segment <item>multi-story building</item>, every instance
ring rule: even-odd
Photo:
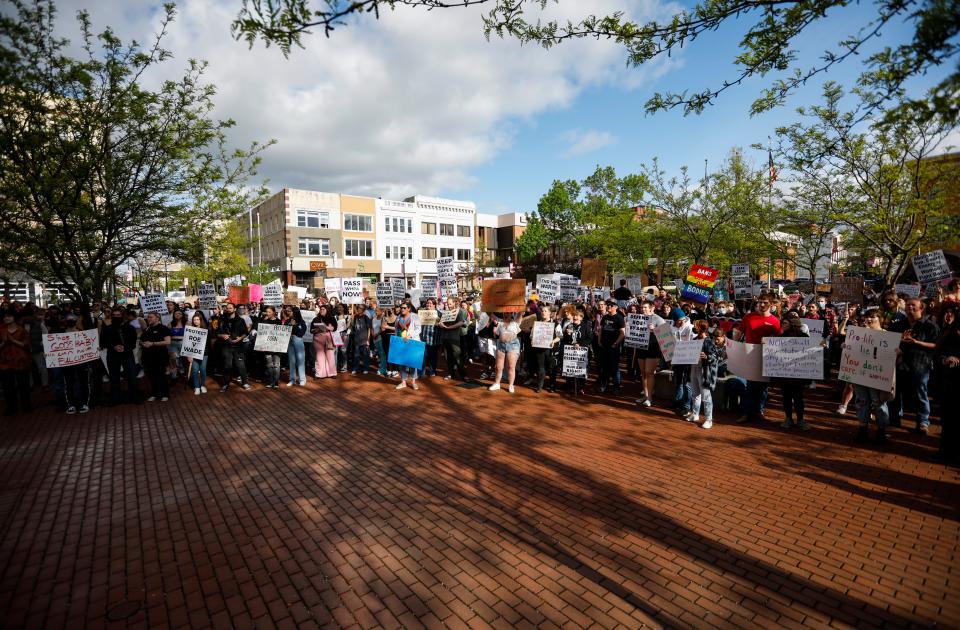
[[[475,236],[475,246],[484,263],[491,263],[501,267],[508,267],[517,261],[516,244],[517,240],[526,229],[528,217],[526,213],[511,212],[498,215],[477,214]]]
[[[414,252],[417,259],[416,280],[426,277],[436,277],[437,271],[436,262],[437,258],[452,257],[460,271],[466,271],[472,268],[474,256],[474,240],[473,235],[475,223],[476,207],[474,202],[445,199],[418,195],[404,200],[416,206],[417,217],[414,221],[414,228],[419,231],[419,252]]]
[[[415,278],[419,270],[420,234],[420,221],[416,204],[408,201],[400,201],[377,199],[376,204],[377,217],[376,222],[377,255],[380,260],[383,278],[398,277],[402,275]]]

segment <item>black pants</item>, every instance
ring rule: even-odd
[[[123,401],[121,382],[121,376],[125,377],[127,383],[126,402],[138,402],[140,398],[139,386],[137,378],[138,372],[132,352],[118,353],[109,350],[107,357],[107,362],[109,370],[110,386],[110,397],[111,403],[117,404]]]
[[[169,397],[169,384],[167,377],[168,362],[165,356],[143,356],[144,369],[150,385],[150,393],[151,397]]]
[[[0,381],[3,387],[5,402],[5,414],[12,415],[20,411],[26,412],[31,410],[30,391],[30,381],[31,371],[27,370],[0,370]]]
[[[531,346],[528,350],[528,372],[531,379],[536,378],[537,388],[542,390],[547,371],[547,363],[550,352],[546,349],[542,348],[534,348]]]
[[[225,386],[229,385],[231,374],[235,366],[240,377],[242,385],[247,383],[247,375],[245,361],[245,349],[243,344],[236,344],[232,345],[226,343],[222,354],[223,364],[223,372],[220,385]]]
[[[68,407],[73,407],[77,409],[90,404],[90,386],[91,370],[87,364],[80,364],[62,368],[62,373],[64,378],[65,386],[66,403]]]
[[[459,336],[451,340],[444,339],[442,343],[444,348],[448,372],[449,376],[455,376],[458,374],[461,379],[466,379],[466,373],[461,350],[460,340]]]
[[[804,381],[798,382],[786,382],[782,384],[783,405],[787,421],[791,421],[795,411],[796,415],[796,421],[799,423],[803,422],[804,410],[804,391],[807,385]]]

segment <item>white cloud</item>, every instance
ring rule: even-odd
[[[578,129],[565,131],[560,137],[560,142],[568,148],[560,155],[567,158],[594,151],[612,144],[617,140],[609,132],[592,130],[582,131]]]
[[[167,72],[182,69],[189,57],[209,60],[208,80],[217,86],[217,116],[236,119],[235,140],[241,145],[252,139],[277,138],[278,144],[267,151],[261,170],[274,190],[283,186],[391,197],[465,189],[474,183],[473,169],[490,162],[511,143],[517,126],[534,122],[537,114],[570,106],[584,89],[608,84],[631,90],[676,65],[669,59],[640,70],[624,67],[625,52],[612,42],[589,40],[564,44],[549,51],[513,40],[483,39],[479,9],[431,11],[403,9],[385,13],[379,22],[369,19],[338,29],[329,39],[318,33],[304,38],[306,50],[296,50],[285,60],[276,48],[251,50],[230,36],[229,25],[240,6],[239,0],[185,0],[164,44],[176,55]],[[123,37],[148,41],[161,16],[156,4],[120,0],[61,2],[61,23],[69,23],[77,8],[88,4],[96,31],[109,24]],[[636,19],[647,19],[664,10],[657,0],[597,0],[589,9],[598,14],[624,8]],[[589,131],[578,136],[568,152],[571,156],[604,146],[613,140],[608,133]],[[558,4],[551,12],[576,11],[580,2]]]

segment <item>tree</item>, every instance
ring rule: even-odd
[[[721,93],[750,79],[774,75],[779,77],[766,87],[750,108],[753,114],[781,105],[797,87],[852,57],[859,61],[866,47],[899,22],[913,21],[913,37],[868,56],[859,82],[875,89],[877,109],[895,99],[898,113],[927,118],[931,111],[957,116],[960,72],[956,67],[923,98],[904,100],[894,98],[908,80],[950,62],[959,50],[960,7],[950,0],[873,0],[873,18],[853,24],[849,35],[827,47],[813,65],[799,66],[794,45],[798,37],[824,20],[840,20],[854,10],[846,0],[705,0],[662,21],[636,22],[629,20],[623,10],[604,15],[587,14],[563,24],[555,20],[529,19],[528,10],[545,10],[550,0],[242,0],[242,7],[232,26],[235,36],[252,44],[258,40],[277,45],[288,56],[294,46],[303,46],[302,36],[317,27],[328,36],[355,15],[370,13],[379,18],[384,8],[394,10],[398,5],[431,10],[482,5],[489,9],[483,18],[485,36],[507,36],[549,48],[567,41],[587,38],[613,40],[625,48],[628,63],[635,66],[675,53],[721,27],[744,31],[735,60],[736,72],[718,84],[680,93],[655,94],[645,103],[648,113],[678,107],[689,113],[698,113],[715,101]]]
[[[149,71],[173,56],[160,45],[176,11],[166,4],[158,33],[150,48],[123,44],[109,28],[94,37],[87,13],[78,13],[82,36],[81,59],[67,56],[67,41],[54,36],[55,8],[52,0],[40,0],[29,6],[23,0],[11,0],[16,14],[0,16],[0,191],[5,212],[0,213],[0,248],[10,253],[5,263],[42,281],[62,283],[72,298],[84,304],[101,299],[105,283],[113,278],[116,268],[138,254],[155,253],[174,256],[196,250],[208,227],[223,219],[258,193],[245,187],[265,146],[254,142],[248,150],[227,151],[226,131],[233,123],[212,118],[214,88],[202,82],[206,64],[191,60],[181,79],[165,81],[155,92],[143,87]]]

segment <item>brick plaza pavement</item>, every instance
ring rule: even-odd
[[[464,388],[434,380],[417,391],[396,391],[380,378],[343,376],[301,389],[215,392],[199,397],[179,388],[171,402],[98,409],[85,416],[57,415],[50,406],[0,424],[0,627],[415,627],[636,627],[957,626],[960,622],[960,473],[929,461],[936,440],[895,430],[891,445],[853,445],[854,420],[812,413],[813,432],[787,434],[773,424],[744,427],[720,420],[711,432],[698,429],[663,411],[637,409],[630,399],[577,399],[519,388],[516,394]]]

